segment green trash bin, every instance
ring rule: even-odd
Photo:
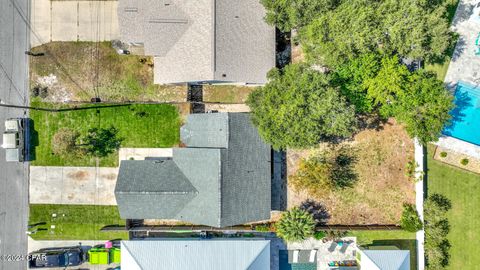
[[[109,256],[109,250],[104,248],[93,248],[88,251],[89,259],[89,263],[93,265],[107,265],[110,263]]]
[[[118,248],[113,247],[113,248],[110,249],[110,255],[111,263],[115,263],[120,264],[121,260],[121,250]]]

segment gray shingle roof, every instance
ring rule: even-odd
[[[122,218],[137,219],[175,219],[197,224],[222,227],[269,219],[271,207],[271,149],[261,139],[248,114],[242,113],[220,113],[216,114],[193,114],[188,116],[186,124],[182,127],[181,138],[186,144],[188,148],[173,148],[173,159],[161,162],[157,161],[122,161],[115,191],[118,206]]]
[[[219,81],[262,84],[266,82],[266,73],[275,66],[275,29],[264,22],[265,10],[258,0],[200,0],[192,1],[170,0],[120,0],[118,9],[121,40],[128,43],[143,43],[145,48],[145,54],[154,56],[154,82],[158,84],[206,81]]]

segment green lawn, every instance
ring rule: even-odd
[[[452,210],[449,211],[448,217],[451,227],[450,233],[448,238],[452,246],[450,251],[451,257],[448,269],[456,269],[469,270],[478,269],[478,262],[475,260],[480,252],[480,246],[476,243],[480,242],[480,175],[470,173],[434,160],[429,154],[428,163],[428,194],[439,193],[448,197],[452,203]],[[433,152],[433,148],[429,148],[429,153]]]
[[[119,137],[123,138],[122,147],[169,147],[179,144],[179,134],[180,118],[176,107],[169,105],[133,105],[99,108],[89,108],[94,105],[87,105],[89,109],[58,112],[30,111],[33,127],[31,137],[33,166],[95,166],[95,159],[90,156],[73,156],[63,157],[52,154],[52,139],[54,135],[60,128],[64,127],[76,130],[84,137],[88,129],[95,127],[108,127],[112,125],[119,129]],[[100,166],[118,166],[118,154],[114,153],[107,157],[100,159]],[[59,106],[33,100],[30,106],[45,107]],[[69,108],[64,104],[61,108]]]
[[[400,230],[394,230],[390,231],[384,230],[373,230],[371,231],[350,231],[349,236],[357,236],[357,244],[361,245],[363,248],[370,249],[391,249],[410,250],[410,255],[411,269],[414,270],[416,269],[417,262],[416,251],[416,234]]]
[[[101,240],[128,239],[128,232],[101,232],[100,229],[107,225],[125,225],[125,221],[121,219],[116,206],[73,205],[59,205],[37,204],[30,204],[30,216],[29,225],[45,222],[45,225],[39,225],[38,228],[42,229],[31,235],[36,240]],[[55,229],[51,229],[51,225],[55,225]],[[56,218],[51,215],[56,213]]]

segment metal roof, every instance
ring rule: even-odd
[[[121,241],[121,268],[132,270],[157,270],[161,269],[176,270],[194,269],[199,270],[265,270],[270,269],[270,241],[266,240],[170,240],[153,240]]]
[[[361,256],[361,266],[364,266],[364,262],[367,261],[371,262],[375,265],[369,266],[373,268],[368,268],[374,270],[374,266],[379,270],[410,270],[410,251],[406,250],[360,250],[368,259],[364,258],[364,256]]]

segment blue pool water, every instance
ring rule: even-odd
[[[473,144],[480,145],[480,87],[476,87],[459,81],[455,93],[455,100],[456,108],[451,112],[452,118],[452,123],[444,129],[443,134],[465,141]]]

